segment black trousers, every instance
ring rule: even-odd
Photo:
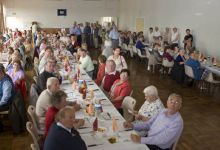
[[[148,148],[151,150],[170,150],[170,148],[163,149],[155,145],[148,145],[147,143]]]

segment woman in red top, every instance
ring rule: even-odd
[[[105,76],[105,72],[106,60],[107,60],[105,56],[104,55],[100,55],[98,59],[99,61],[99,67],[98,71],[97,78],[95,81],[95,83],[99,86],[100,86],[104,76]]]
[[[52,103],[51,107],[49,107],[46,113],[45,122],[45,137],[46,137],[49,131],[50,126],[52,125],[55,119],[56,114],[57,114],[60,109],[66,106],[66,100],[67,96],[65,92],[61,90],[60,90],[56,92],[52,95],[51,101],[51,105]]]
[[[124,97],[129,96],[132,90],[132,89],[128,80],[130,75],[130,73],[128,69],[122,69],[120,75],[120,79],[116,80],[112,86],[111,89],[110,94],[110,98],[112,102],[118,111],[123,115],[123,109],[121,107]]]

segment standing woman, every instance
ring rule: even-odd
[[[127,64],[123,56],[120,55],[121,49],[121,47],[116,47],[113,51],[113,55],[109,56],[108,59],[109,60],[113,60],[115,62],[116,66],[116,71],[122,72],[120,71],[123,69],[127,69]]]

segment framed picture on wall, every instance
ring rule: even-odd
[[[67,16],[67,9],[57,9],[57,16]]]

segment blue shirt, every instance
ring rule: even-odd
[[[75,28],[74,26],[73,33],[76,35],[81,35],[81,33],[82,33],[80,28],[76,26]]]
[[[114,40],[118,40],[119,38],[119,34],[117,30],[113,29],[112,29],[109,34],[109,38]]]
[[[91,34],[92,33],[91,28],[90,26],[85,26],[84,30],[84,34]]]
[[[202,75],[203,71],[200,66],[200,62],[197,60],[195,60],[190,57],[185,63],[185,65],[190,66],[191,67],[193,71],[194,77],[196,80],[200,80]]]
[[[0,80],[0,106],[7,105],[9,104],[10,100],[13,95],[14,91],[14,86],[12,81],[8,75],[6,75],[3,77],[4,78]]]
[[[162,109],[158,114],[153,117],[148,121],[141,124],[135,124],[134,122],[134,129],[139,131],[144,130],[148,131],[148,136],[146,137],[141,137],[141,143],[144,144],[155,145],[163,149],[170,148],[175,142],[181,134],[183,127],[183,121],[181,116],[178,112],[170,116],[168,116],[164,113],[168,110],[166,109]]]
[[[136,44],[136,48],[140,49],[142,51],[145,47],[143,43],[139,40],[138,40]]]

